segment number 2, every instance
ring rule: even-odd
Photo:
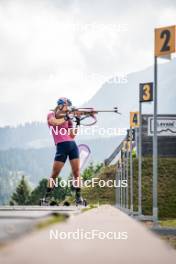
[[[170,42],[171,32],[170,31],[166,29],[167,30],[162,31],[160,35],[160,36],[163,40],[164,37],[164,42],[162,47],[160,51],[162,52],[169,51],[170,51],[169,40]]]

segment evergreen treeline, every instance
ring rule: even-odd
[[[40,204],[40,200],[44,197],[46,192],[46,188],[48,180],[45,178],[40,181],[37,187],[32,190],[31,189],[30,185],[26,177],[24,176],[23,175],[16,188],[16,189],[11,196],[10,203],[10,205],[38,205]],[[59,183],[61,180],[61,178],[58,178],[58,187],[53,190],[52,195],[52,201],[57,202],[55,203],[60,204],[62,202],[67,198],[72,200],[73,195],[71,187],[67,186],[62,187]],[[93,165],[92,163],[83,171],[82,176],[83,180],[87,180],[92,178],[100,169],[102,166],[102,164]]]

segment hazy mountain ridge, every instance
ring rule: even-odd
[[[108,83],[103,84],[101,88],[84,106],[92,106],[99,108],[111,108],[114,106],[118,106],[119,110],[123,115],[116,118],[119,127],[129,127],[129,112],[138,110],[139,106],[138,99],[139,101],[139,83],[148,82],[153,82],[153,67],[150,67],[145,70],[129,74],[127,77],[128,82],[124,84],[122,83]],[[165,113],[176,114],[176,94],[175,89],[176,73],[176,59],[174,59],[168,63],[159,64],[158,69],[158,113]],[[102,126],[109,127],[109,126],[113,127],[117,125],[116,123],[114,124],[115,117],[113,115],[113,122],[112,120],[112,116],[109,117],[108,114],[102,114],[99,120],[99,125]],[[153,112],[153,103],[148,103],[143,106],[143,111],[149,113]]]
[[[6,127],[0,127],[0,149],[19,148],[31,148],[31,147],[35,148],[49,146],[50,138],[50,136],[48,128],[44,122],[34,122],[30,123],[27,123],[23,125],[19,125],[16,127],[4,126]],[[44,144],[43,145],[39,144],[39,142],[43,142]],[[50,146],[52,145],[51,143]]]
[[[139,82],[149,82],[153,81],[153,67],[151,66],[145,70],[132,73],[127,76],[128,83],[120,83],[108,82],[104,83],[96,94],[87,102],[83,106],[93,107],[99,109],[111,109],[117,105],[122,115],[118,115],[111,113],[106,113],[98,114],[98,121],[97,126],[106,128],[111,127],[121,127],[119,128],[129,127],[129,112],[138,110],[139,86]],[[0,149],[17,148],[35,148],[48,147],[53,145],[53,143],[46,123],[38,122],[31,122],[33,123],[28,123],[23,126],[9,127],[11,126],[0,128]],[[175,90],[176,76],[176,59],[174,59],[168,63],[160,64],[158,68],[158,112],[161,113],[176,114],[176,94]],[[153,103],[148,103],[143,106],[143,112],[152,113],[153,109]],[[92,139],[93,137],[83,137],[82,139]]]

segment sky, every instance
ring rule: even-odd
[[[114,76],[123,76],[129,73],[144,69],[153,64],[154,28],[163,26],[176,24],[176,1],[158,1],[150,0],[146,1],[92,0],[32,0],[28,1],[22,0],[0,0],[0,126],[9,125],[16,125],[20,123],[35,121],[45,121],[46,113],[55,106],[57,99],[61,96],[69,97],[77,107],[89,100],[100,88],[103,83]]]

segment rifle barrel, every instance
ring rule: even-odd
[[[115,110],[95,110],[95,112],[113,112],[118,114],[122,114],[120,112],[119,113],[117,109],[113,109]]]
[[[119,113],[117,108],[115,108],[112,110],[98,110],[91,108],[93,109],[89,108],[85,109],[87,108],[79,108],[75,109],[77,108],[65,111],[60,111],[60,114],[68,113],[77,112],[93,113],[97,113],[102,112],[102,113],[105,112],[113,112],[118,114],[122,114],[120,112]]]

